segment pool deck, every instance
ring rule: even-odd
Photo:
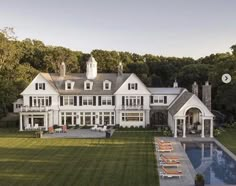
[[[172,152],[165,153],[161,153],[162,154],[181,157],[180,158],[181,165],[178,169],[182,171],[183,172],[183,176],[179,178],[173,178],[163,177],[165,178],[160,177],[160,185],[163,186],[194,186],[194,179],[196,172],[193,167],[187,155],[178,138],[168,137],[159,137],[159,139],[167,141],[171,141],[173,145],[174,151]],[[160,154],[159,152],[156,152],[156,156],[158,164],[158,172],[162,172],[159,161]],[[172,168],[175,169],[177,168]]]
[[[168,177],[162,178],[160,176],[160,185],[163,186],[194,186],[194,180],[196,173],[196,172],[191,163],[182,145],[181,146],[181,142],[214,142],[223,150],[233,159],[236,161],[236,155],[235,155],[216,139],[214,138],[205,138],[193,137],[183,138],[163,137],[157,137],[160,139],[166,141],[171,141],[173,144],[174,152],[164,153],[162,154],[169,155],[178,156],[180,157],[180,161],[182,166],[177,169],[179,169],[183,172],[183,176],[180,178],[166,178]],[[159,152],[156,152],[156,156],[158,165],[158,172],[162,171],[161,170],[159,158],[160,154]],[[214,185],[217,186],[224,186],[223,184],[221,185]],[[211,186],[209,185],[205,184],[207,185],[205,186]],[[236,186],[236,185],[230,185],[232,186]]]

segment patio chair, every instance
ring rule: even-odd
[[[163,167],[162,168],[162,172],[161,170],[160,175],[162,178],[166,177],[170,177],[168,178],[173,177],[179,177],[180,178],[183,174],[181,170],[176,170],[170,169]]]
[[[100,129],[101,132],[103,132],[107,131],[107,126],[105,125],[104,124],[103,128]]]
[[[30,124],[27,124],[26,128],[25,126],[25,130],[31,130],[32,129]]]
[[[35,124],[33,128],[34,129],[36,130],[39,129],[39,125],[37,124]]]
[[[98,130],[98,126],[96,125],[94,125],[91,129],[92,130],[96,130],[94,131]]]
[[[62,132],[65,133],[67,132],[67,125],[62,125]]]
[[[48,127],[48,132],[51,134],[55,133],[54,132],[54,128],[52,127]]]
[[[166,167],[176,167],[181,166],[181,165],[179,161],[168,161],[164,158],[162,156],[161,162],[160,160],[160,165]]]

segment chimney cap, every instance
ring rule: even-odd
[[[209,81],[207,81],[206,80],[205,85],[209,85]]]

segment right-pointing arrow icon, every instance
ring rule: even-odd
[[[222,77],[222,82],[227,84],[231,82],[231,78],[232,79],[230,74],[223,74]]]

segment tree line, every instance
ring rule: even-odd
[[[112,72],[116,73],[119,62],[122,62],[124,66],[124,72],[136,73],[145,84],[150,87],[171,87],[175,79],[178,81],[180,87],[184,87],[191,91],[191,86],[195,80],[200,87],[208,80],[212,85],[212,105],[213,109],[218,110],[226,114],[229,120],[235,120],[236,114],[236,44],[231,47],[232,52],[212,54],[198,59],[187,57],[180,58],[174,57],[167,57],[149,54],[141,55],[134,53],[118,51],[93,50],[91,53],[95,58],[98,63],[98,72],[108,73]],[[79,72],[85,72],[86,64],[90,54],[84,53],[80,51],[73,51],[67,48],[59,46],[46,46],[42,41],[31,39],[27,39],[20,41],[16,38],[13,28],[5,28],[0,31],[0,115],[2,116],[12,109],[12,104],[20,95],[20,94],[39,72],[47,72],[52,73],[59,72],[59,66],[61,62],[65,62],[68,73]],[[228,73],[232,75],[232,80],[230,84],[225,84],[221,81],[221,77],[224,73]]]

